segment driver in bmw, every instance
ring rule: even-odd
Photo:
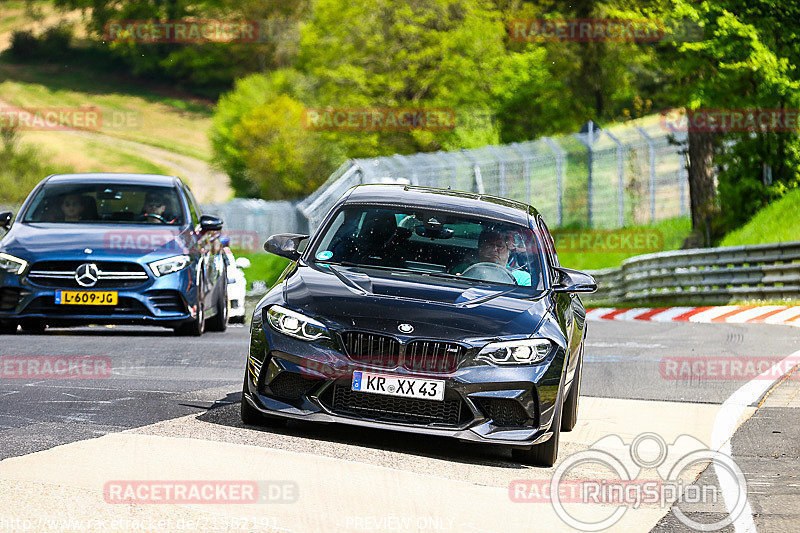
[[[513,237],[509,232],[492,228],[484,228],[479,236],[478,243],[478,263],[485,262],[494,263],[507,269],[514,278],[517,285],[526,286],[531,286],[531,277],[529,273],[521,269],[513,267],[513,258],[510,259],[511,251],[516,249],[514,242]],[[465,263],[458,266],[453,270],[459,275],[465,271],[471,264]]]

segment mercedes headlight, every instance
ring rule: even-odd
[[[506,341],[487,344],[477,355],[476,359],[491,363],[501,365],[530,364],[537,363],[545,359],[553,346],[550,340],[544,339],[522,339],[520,340]]]
[[[328,330],[321,322],[296,312],[274,304],[267,312],[267,318],[270,325],[279,332],[289,336],[308,341],[312,341],[322,339],[330,339],[330,334]]]
[[[0,268],[10,273],[19,275],[24,271],[28,264],[27,261],[5,253],[0,253]]]
[[[173,273],[181,270],[187,267],[191,263],[191,258],[187,255],[178,255],[149,263],[148,265],[155,276],[161,276]]]

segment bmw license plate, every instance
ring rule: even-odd
[[[444,400],[445,381],[403,377],[392,375],[368,373],[357,371],[353,373],[352,390],[361,392],[440,401]]]
[[[61,305],[116,305],[118,301],[118,293],[115,291],[57,291],[55,294],[55,303]]]

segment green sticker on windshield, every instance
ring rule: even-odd
[[[316,258],[319,260],[323,260],[323,261],[331,259],[333,257],[333,253],[330,251],[321,251],[316,254]]]

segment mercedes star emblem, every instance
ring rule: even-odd
[[[75,272],[75,279],[78,284],[83,287],[91,287],[95,285],[99,278],[99,270],[96,264],[90,263],[79,265]]]
[[[403,333],[410,333],[414,331],[414,327],[410,324],[407,324],[403,323],[405,324],[401,324],[398,326],[398,330]]]

